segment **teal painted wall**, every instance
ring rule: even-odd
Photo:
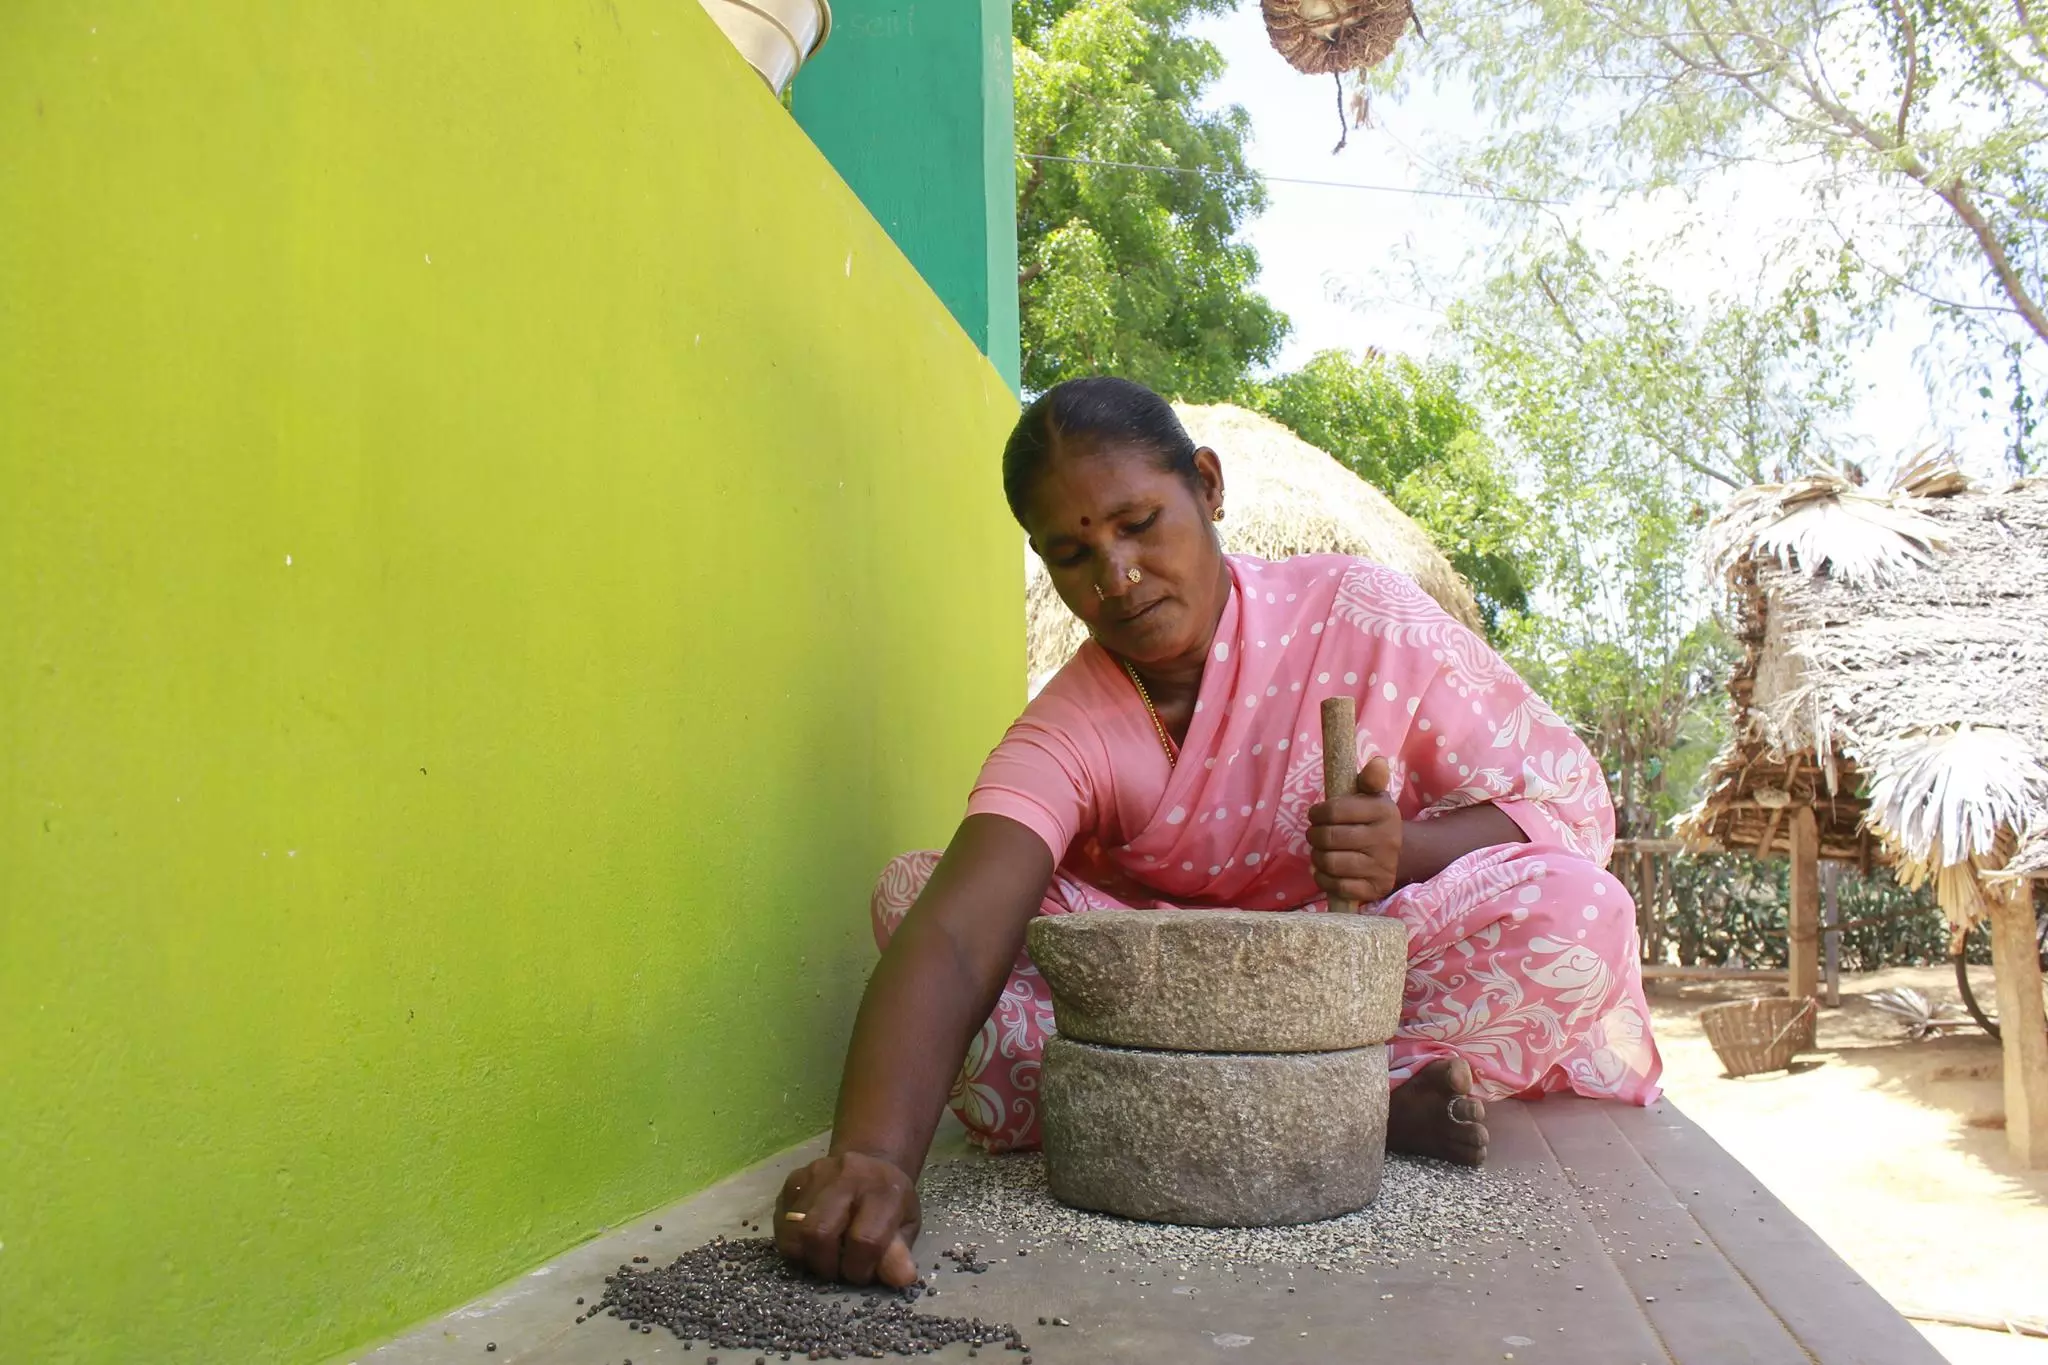
[[[80,7],[51,2],[0,9],[0,976],[0,1357],[11,1363],[311,1361],[379,1337],[823,1126],[857,988],[872,960],[865,896],[886,855],[948,835],[978,762],[1022,701],[1022,595],[996,464],[1015,400],[909,264],[694,3],[467,0],[323,6],[232,0]]]
[[[834,0],[831,37],[791,87],[797,119],[1014,388],[1018,385],[1020,354],[1018,310],[1011,16],[1008,0],[959,0],[938,4],[916,0]]]

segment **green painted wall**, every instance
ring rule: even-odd
[[[693,3],[468,0],[323,6],[235,0],[83,6],[17,2],[0,9],[0,1018],[0,1360],[309,1361],[374,1339],[822,1126],[870,943],[865,894],[886,855],[948,834],[978,762],[1022,700],[1021,582],[996,470],[1014,399],[889,240]]]
[[[1020,357],[1018,309],[1011,17],[1009,0],[834,0],[832,36],[793,85],[793,110],[807,131],[1014,388],[1018,385]]]

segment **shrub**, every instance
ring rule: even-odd
[[[1666,944],[1676,946],[1679,962],[1689,965],[1745,965],[1751,967],[1785,967],[1788,947],[1789,863],[1780,859],[1760,860],[1744,854],[1683,855],[1669,860],[1669,891],[1663,907],[1662,926]],[[1866,877],[1845,864],[1837,882],[1838,915],[1843,922],[1894,914],[1893,918],[1841,932],[1840,959],[1843,971],[1867,971],[1885,967],[1941,964],[1949,961],[1949,930],[1929,888],[1908,892],[1880,867]],[[1989,960],[1984,935],[1971,938],[1971,960]]]

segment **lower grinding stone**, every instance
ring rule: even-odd
[[[1269,1226],[1308,1222],[1356,1211],[1376,1198],[1381,1180],[1389,1096],[1387,1053],[1383,1045],[1343,1051],[1265,1055],[1161,1052],[1108,1048],[1054,1036],[1045,1046],[1040,1117],[1052,1196],[1068,1205],[1149,1221],[1207,1226]]]

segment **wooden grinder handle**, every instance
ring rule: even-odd
[[[1359,775],[1357,764],[1355,700],[1349,696],[1333,696],[1321,702],[1321,717],[1325,800],[1356,793]],[[1355,913],[1358,907],[1343,897],[1331,894],[1327,905],[1332,913]]]

